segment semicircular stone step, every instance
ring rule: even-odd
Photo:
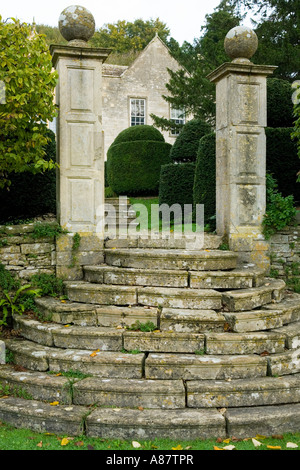
[[[233,252],[218,250],[214,251],[206,250],[199,251],[193,250],[155,249],[105,249],[104,251],[106,264],[119,267],[136,268],[161,269],[200,270],[204,271],[213,270],[226,270],[235,269],[237,265],[237,255]]]
[[[287,375],[284,377],[266,377],[246,379],[242,380],[222,381],[194,380],[186,382],[187,398],[187,406],[190,408],[205,408],[209,407],[226,408],[257,406],[276,405],[300,402],[300,373],[293,375]]]
[[[243,289],[261,286],[265,280],[263,270],[237,269],[229,271],[194,271],[174,269],[170,270],[163,269],[159,270],[155,269],[137,268],[125,268],[113,266],[101,265],[97,266],[84,266],[83,270],[84,274],[84,280],[88,282],[111,285],[169,287],[180,287],[178,288],[189,287],[199,289]]]
[[[150,353],[146,359],[145,364],[145,377],[148,379],[175,379],[192,380],[196,379],[205,380],[221,380],[245,378],[267,376],[267,357],[262,357],[255,355],[235,356],[198,355],[178,354]]]
[[[59,373],[73,371],[98,376],[104,378],[142,378],[145,356],[143,353],[132,354],[120,352],[115,352],[68,349],[68,350],[44,346],[27,340],[18,340],[5,340],[6,348],[12,353],[14,359],[14,363],[18,365],[34,371],[49,371]]]
[[[251,310],[267,304],[280,302],[283,298],[283,296],[286,285],[283,280],[279,280],[269,279],[262,285],[258,287],[225,292],[222,297],[223,305],[230,311],[234,312]]]
[[[79,302],[62,301],[53,297],[35,298],[35,303],[38,309],[40,315],[44,320],[65,325],[70,324],[82,326],[124,327],[133,325],[137,322],[142,323],[152,322],[157,327],[159,312],[158,308],[133,306],[134,307],[124,306],[119,306],[87,304]]]
[[[145,235],[142,235],[138,233],[134,234],[126,233],[126,236],[118,237],[108,235],[104,241],[105,248],[112,249],[131,248],[154,249],[177,249],[184,250],[188,248],[190,242],[195,240],[193,234],[185,235],[187,234],[180,234],[180,237],[172,232],[156,232]],[[222,242],[222,237],[218,235],[209,233],[204,233],[199,240],[199,250],[218,250],[218,249]]]
[[[210,309],[221,309],[222,305],[222,293],[211,289],[201,289],[154,287],[126,286],[114,286],[88,283],[80,281],[76,282],[65,282],[66,290],[69,300],[77,302],[88,303],[102,305],[136,305],[154,307],[187,308]]]

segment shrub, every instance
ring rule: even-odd
[[[0,223],[10,222],[19,219],[28,219],[48,213],[56,213],[56,170],[50,170],[44,173],[34,174],[27,172],[11,175],[11,186],[7,189],[1,189],[0,192],[1,205],[0,210]],[[48,135],[51,140],[45,148],[46,152],[45,160],[56,160],[56,145],[54,133],[48,129]]]
[[[205,135],[211,132],[211,128],[209,124],[202,120],[197,119],[193,119],[185,124],[182,130],[176,140],[172,148],[170,155],[171,159],[176,162],[195,162],[197,157],[197,153],[200,139]]]
[[[107,174],[109,185],[113,191],[118,195],[125,195],[129,196],[142,195],[154,195],[158,193],[161,166],[170,162],[170,155],[171,145],[165,142],[164,138],[160,132],[151,126],[135,126],[121,132],[110,147],[107,154]]]
[[[292,128],[266,128],[267,145],[266,148],[267,155],[266,156],[267,171],[273,175],[278,184],[278,189],[282,194],[284,196],[293,195],[295,200],[296,201],[300,201],[300,186],[297,182],[297,174],[299,171],[299,159],[297,153],[297,143],[291,139]]]
[[[195,169],[195,163],[189,163],[170,164],[162,166],[160,175],[159,196],[159,204],[166,204],[170,206],[174,204],[180,204],[183,209],[184,204],[193,204],[193,189]]]
[[[271,174],[267,174],[266,183],[267,200],[267,204],[266,213],[263,222],[263,232],[266,239],[269,239],[271,235],[284,228],[288,225],[294,221],[296,214],[296,210],[294,206],[294,199],[292,195],[285,197],[278,191],[278,186],[276,181]]]
[[[198,148],[193,189],[193,197],[194,207],[197,204],[204,204],[204,219],[207,223],[211,218],[215,216],[216,206],[216,137],[214,133],[211,133],[201,138]]]
[[[293,90],[290,82],[281,79],[273,78],[269,78],[267,81],[267,123],[268,127],[293,127],[294,118],[293,115],[293,107],[292,96]]]

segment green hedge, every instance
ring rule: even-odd
[[[142,125],[138,126],[133,126],[121,131],[115,139],[112,145],[114,145],[126,142],[137,141],[158,141],[163,142],[165,141],[164,137],[159,130],[149,125]]]
[[[170,206],[174,204],[180,204],[183,209],[184,204],[193,204],[193,189],[195,169],[195,163],[189,162],[188,163],[170,164],[162,166],[160,175],[159,196],[159,204],[166,204]]]
[[[194,182],[193,191],[193,195],[194,207],[197,204],[204,204],[204,219],[206,223],[215,215],[216,207],[216,137],[214,133],[211,133],[201,138],[198,148]]]
[[[272,128],[293,127],[294,123],[292,95],[294,91],[291,86],[291,83],[285,80],[274,78],[269,78],[267,81],[267,126]]]
[[[300,202],[300,185],[297,181],[297,174],[300,169],[300,164],[297,152],[297,143],[291,139],[292,128],[266,128],[267,146],[266,154],[267,171],[273,175],[278,185],[278,191],[285,197],[290,195],[294,196],[295,201]]]
[[[0,190],[0,198],[1,202],[0,209],[0,223],[11,222],[18,219],[24,220],[43,215],[47,213],[56,213],[56,171],[52,170],[41,174],[34,174],[27,172],[11,175],[11,179],[12,183],[9,190],[5,189]],[[46,159],[49,160],[51,159],[56,160],[56,145],[54,132],[48,130],[50,141],[46,148]]]
[[[137,195],[157,195],[159,188],[159,181],[161,166],[167,164],[171,161],[170,156],[171,145],[163,141],[141,141],[133,141],[114,144],[109,148],[107,156],[107,176],[109,184],[112,190],[118,195],[136,196]],[[139,128],[145,126],[135,126]]]
[[[176,140],[173,146],[170,154],[171,158],[174,162],[195,162],[197,157],[197,153],[200,139],[205,135],[210,133],[212,131],[211,126],[204,121],[196,119],[193,119],[185,124],[182,130]]]

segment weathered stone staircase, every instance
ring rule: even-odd
[[[36,303],[45,320],[41,321],[24,316],[15,316],[14,323],[21,337],[6,340],[6,346],[15,363],[0,366],[0,384],[14,390],[16,395],[0,399],[0,421],[41,431],[117,439],[153,439],[159,437],[184,440],[234,436],[238,438],[300,431],[300,296],[287,291],[284,281],[265,278],[264,273],[248,265],[238,267],[236,255],[231,252],[219,250],[220,238],[214,235],[206,235],[202,251],[186,251],[184,240],[145,240],[138,238],[123,240],[106,240],[104,265],[85,267],[83,281],[66,282],[67,301],[51,298],[37,299]],[[152,322],[155,331],[141,331]],[[23,397],[26,392],[31,400]]]

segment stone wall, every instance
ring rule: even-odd
[[[34,223],[25,225],[0,226],[0,262],[20,280],[28,280],[33,275],[39,272],[51,274],[55,274],[56,270],[56,249],[54,237],[33,239]]]
[[[35,274],[40,273],[53,274],[65,280],[79,280],[83,278],[83,272],[82,267],[85,265],[96,265],[104,262],[103,249],[103,240],[94,235],[88,234],[72,234],[74,233],[61,234],[57,237],[37,238],[33,237],[35,223],[25,224],[27,225],[4,226],[0,226],[0,263],[20,280],[27,281]]]
[[[277,277],[286,278],[287,274],[291,275],[296,274],[300,266],[300,225],[293,226],[289,226],[273,235],[270,240],[270,258],[271,264],[270,273]]]

